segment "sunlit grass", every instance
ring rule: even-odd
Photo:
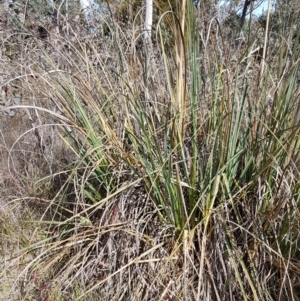
[[[19,165],[12,163],[14,151],[19,142],[32,133],[38,141],[40,158],[49,158],[46,152],[49,145],[44,142],[41,129],[53,129],[57,139],[51,147],[65,147],[64,155],[56,156],[55,168],[46,169],[47,164],[40,170],[39,179],[30,180],[29,173],[18,179],[29,198],[24,198],[24,202],[40,209],[26,220],[26,226],[33,232],[24,238],[15,256],[14,261],[33,255],[23,268],[12,290],[21,283],[35,283],[24,292],[50,300],[242,300],[299,300],[299,221],[299,172],[298,168],[299,128],[295,112],[297,104],[297,73],[299,63],[294,52],[294,61],[288,65],[290,58],[285,55],[286,45],[283,41],[278,47],[278,58],[271,58],[275,64],[258,62],[251,54],[255,39],[249,32],[248,45],[242,49],[229,47],[217,20],[211,20],[206,31],[201,29],[192,4],[183,2],[180,14],[167,13],[158,21],[151,50],[141,43],[139,50],[132,42],[141,35],[138,26],[133,25],[130,40],[126,31],[113,22],[114,34],[104,42],[101,36],[83,40],[70,30],[70,38],[60,34],[54,38],[63,45],[55,56],[40,44],[44,69],[30,69],[30,75],[43,83],[37,92],[29,81],[23,81],[23,89],[35,100],[13,109],[21,111],[34,112],[41,124],[34,123],[31,128],[19,134],[9,151],[9,170]],[[170,49],[166,48],[165,39],[174,46]],[[18,204],[21,200],[15,198],[11,206]],[[165,24],[169,24],[171,31],[166,33]],[[30,53],[28,63],[36,58]]]

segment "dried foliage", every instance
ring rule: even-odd
[[[265,58],[260,52],[264,35],[258,30],[248,34],[242,43],[234,43],[225,37],[226,31],[216,19],[202,21],[192,3],[183,4],[185,11],[176,16],[170,13],[166,18],[158,16],[151,47],[142,43],[140,21],[133,18],[121,26],[117,7],[111,2],[111,19],[105,19],[97,32],[89,34],[80,15],[61,15],[59,24],[53,22],[52,16],[38,19],[39,14],[30,6],[23,22],[6,10],[1,15],[1,88],[3,107],[1,117],[1,172],[1,254],[5,259],[1,267],[2,279],[12,271],[12,283],[3,282],[0,297],[9,300],[171,300],[299,300],[299,183],[297,97],[298,53],[286,57],[286,42],[279,39]]]

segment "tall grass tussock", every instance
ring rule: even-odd
[[[15,114],[1,114],[0,225],[2,263],[0,273],[0,300],[225,300],[246,300],[300,300],[299,200],[299,93],[298,88],[299,46],[292,42],[293,27],[279,36],[265,34],[268,30],[248,21],[242,42],[231,41],[232,34],[215,18],[208,19],[187,0],[155,16],[151,44],[143,42],[143,23],[144,13],[142,5],[131,20],[121,20],[118,6],[109,1],[109,12],[96,31],[89,35],[81,11],[73,7],[72,14],[62,13],[58,25],[49,17],[41,18],[35,6],[28,6],[23,21],[8,9],[1,11],[1,95],[8,100],[2,108],[2,113],[12,110]],[[264,51],[259,60],[255,54],[260,42]]]

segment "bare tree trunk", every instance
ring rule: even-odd
[[[155,102],[151,101],[151,96],[149,92],[150,87],[153,83],[151,78],[156,71],[156,66],[154,58],[152,45],[151,41],[151,37],[153,20],[153,0],[145,0],[145,12],[144,35],[144,48],[146,73],[146,77],[144,94],[146,102],[150,104],[151,102],[151,110],[156,116],[159,121],[160,117],[158,111],[157,106]]]
[[[242,14],[241,18],[241,22],[240,27],[242,29],[244,24],[248,9],[248,8],[251,4],[252,3],[256,1],[257,0],[245,0],[245,1]]]
[[[153,0],[146,0],[146,6],[145,23],[145,28],[144,37],[145,45],[146,45],[151,42],[151,36],[153,17]]]

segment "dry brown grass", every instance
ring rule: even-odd
[[[24,27],[6,20],[7,15],[1,14],[1,88],[10,102],[19,97],[21,101],[14,109],[14,117],[0,115],[0,191],[1,254],[3,258],[1,277],[11,281],[4,283],[6,300],[254,300],[298,300],[299,269],[298,232],[299,199],[297,162],[291,160],[299,132],[299,128],[291,128],[292,112],[296,93],[293,88],[293,65],[278,80],[276,70],[270,68],[266,83],[261,85],[259,76],[260,66],[250,54],[255,45],[255,41],[245,49],[230,49],[230,42],[224,41],[214,20],[205,30],[198,24],[201,49],[195,61],[201,60],[201,66],[195,71],[189,69],[192,59],[186,52],[187,45],[169,37],[172,31],[162,31],[168,50],[156,39],[151,52],[142,45],[139,22],[124,28],[112,19],[110,35],[87,36],[79,18],[62,19],[59,35],[49,20],[37,21],[34,12],[30,11]],[[42,25],[48,34],[41,37],[39,29]],[[270,90],[274,91],[271,105],[267,96]],[[195,78],[200,89],[192,90]],[[178,28],[174,25],[175,36],[179,37]],[[286,104],[278,101],[281,96]]]

